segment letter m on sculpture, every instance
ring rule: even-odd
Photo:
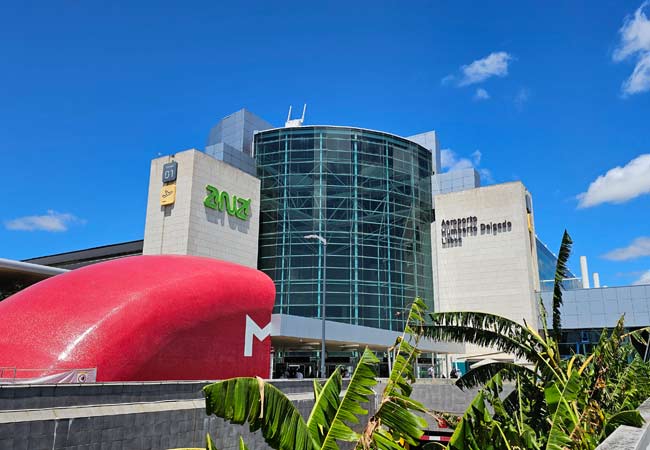
[[[253,354],[253,337],[255,337],[259,340],[262,341],[266,338],[271,335],[271,322],[268,323],[264,328],[260,328],[258,325],[250,316],[246,315],[245,337],[244,350],[244,357],[251,357]]]

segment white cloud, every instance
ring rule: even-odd
[[[493,183],[494,181],[490,170],[480,167],[482,157],[482,153],[478,150],[474,151],[469,158],[463,157],[459,157],[457,153],[450,149],[443,149],[441,152],[441,165],[443,170],[447,172],[458,170],[469,169],[473,168],[477,170],[481,176],[482,179],[489,183]]]
[[[520,88],[516,95],[515,96],[514,100],[515,106],[518,110],[522,110],[524,105],[530,98],[530,91],[526,88]]]
[[[586,192],[581,193],[576,197],[579,201],[578,208],[586,208],[598,205],[604,203],[623,203],[644,194],[650,193],[650,154],[642,154],[622,167],[618,166],[608,171],[604,175],[600,175],[597,179],[590,184]]]
[[[623,84],[622,88],[624,96],[634,95],[635,94],[650,91],[650,51],[641,56],[639,59],[632,74]]]
[[[490,170],[485,168],[480,168],[478,171],[482,180],[483,180],[487,183],[494,183],[495,181]]]
[[[70,224],[82,224],[86,222],[69,213],[59,213],[49,209],[45,215],[26,216],[10,220],[4,222],[6,229],[20,231],[37,231],[60,232],[67,231]]]
[[[445,86],[448,85],[452,84],[455,80],[455,76],[450,74],[446,76],[441,79],[441,85]]]
[[[626,17],[623,25],[619,31],[621,37],[621,41],[613,54],[614,61],[620,61],[636,53],[641,52],[650,51],[650,21],[644,12],[645,8],[650,5],[650,1],[646,1],[635,11],[634,15]]]
[[[486,57],[475,61],[468,65],[460,67],[463,77],[459,82],[459,86],[463,86],[482,82],[489,78],[494,76],[501,77],[508,75],[508,68],[509,62],[513,59],[511,55],[506,52],[501,51],[492,53]]]
[[[474,168],[474,162],[467,158],[460,158],[457,153],[450,149],[442,149],[441,152],[441,161],[442,169],[448,171],[461,170],[463,169]],[[478,162],[480,164],[480,152],[477,151],[479,155]]]
[[[479,166],[481,162],[482,154],[479,150],[475,150],[471,155],[471,157],[474,163],[474,165],[478,167]]]
[[[490,96],[488,92],[484,89],[482,88],[478,88],[476,91],[474,98],[476,100],[486,100],[490,98]]]
[[[641,275],[640,278],[633,282],[634,285],[650,285],[650,270],[648,270]]]
[[[634,259],[647,256],[650,256],[650,237],[638,237],[629,246],[615,249],[603,255],[603,258],[615,261],[622,261]]]
[[[623,83],[622,88],[623,96],[627,96],[643,92],[650,90],[650,20],[645,14],[644,9],[650,5],[650,1],[645,1],[635,12],[633,15],[625,18],[623,25],[619,31],[620,37],[620,43],[613,53],[612,57],[614,61],[619,62],[627,58],[637,56],[636,66],[631,76]]]

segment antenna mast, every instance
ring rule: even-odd
[[[289,107],[289,111],[285,125],[285,127],[299,127],[303,125],[307,106],[305,102],[303,108],[302,117],[298,119],[291,119],[291,116],[292,106]]]

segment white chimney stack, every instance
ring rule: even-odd
[[[600,286],[599,273],[594,272],[593,275],[593,287],[596,288],[600,288]]]
[[[585,289],[589,289],[590,287],[589,273],[588,271],[587,260],[586,256],[580,256],[581,277],[582,279],[582,287]]]

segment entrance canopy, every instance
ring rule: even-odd
[[[395,343],[396,338],[403,333],[399,332],[330,321],[326,321],[326,348],[330,351],[344,351],[363,350],[366,346],[375,351],[385,351]],[[320,319],[281,314],[273,314],[271,332],[272,345],[276,348],[284,348],[288,350],[301,351],[320,350],[322,323]],[[422,339],[419,345],[421,351],[427,353],[449,353],[456,354],[465,352],[464,345],[455,343],[433,341],[428,339]]]

